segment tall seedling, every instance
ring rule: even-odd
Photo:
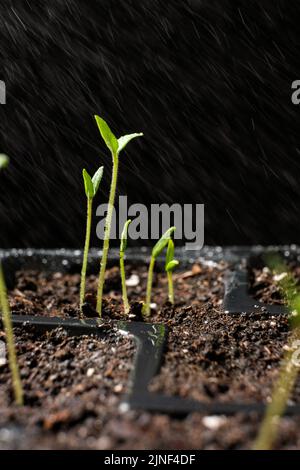
[[[125,222],[121,237],[120,250],[120,271],[121,277],[122,293],[124,308],[125,313],[128,314],[130,309],[129,303],[128,300],[126,284],[125,269],[124,261],[125,253],[127,246],[128,228],[131,221],[130,219]]]
[[[111,154],[112,158],[113,167],[108,206],[105,224],[105,229],[103,247],[97,294],[97,311],[100,317],[102,316],[102,301],[106,267],[108,255],[111,230],[111,226],[114,206],[117,183],[119,162],[119,155],[120,153],[132,139],[136,138],[143,135],[142,133],[135,133],[116,138],[105,121],[100,116],[95,116],[96,121],[101,135],[105,143]]]
[[[83,176],[85,191],[87,199],[87,216],[86,231],[85,244],[84,248],[82,269],[81,274],[80,297],[80,311],[82,311],[82,307],[85,298],[86,276],[89,249],[90,245],[90,241],[92,218],[92,208],[93,200],[96,195],[98,191],[99,187],[103,174],[103,167],[104,166],[100,167],[92,178],[87,171],[83,168]]]

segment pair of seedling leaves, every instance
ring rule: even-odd
[[[165,247],[168,246],[166,255],[165,268],[166,272],[172,272],[179,263],[178,261],[174,259],[174,253],[175,249],[173,240],[172,236],[176,229],[176,227],[172,227],[167,230],[153,248],[152,252],[152,256],[155,260],[159,256]]]
[[[135,133],[122,136],[120,138],[116,138],[106,122],[100,117],[96,115],[95,118],[98,128],[103,139],[106,145],[112,154],[113,158],[118,158],[119,153],[123,150],[130,141],[138,137],[143,136],[143,133]],[[87,198],[92,199],[94,198],[99,188],[100,183],[103,175],[103,167],[100,167],[92,178],[84,168],[83,173],[83,177],[84,181],[85,191]]]
[[[175,260],[174,257],[175,248],[174,243],[171,237],[176,229],[176,227],[171,227],[164,233],[160,239],[155,245],[152,250],[152,256],[155,260],[159,256],[166,246],[168,245],[166,257],[165,270],[168,272],[172,272],[179,263],[179,261]],[[120,253],[123,254],[125,253],[127,246],[128,228],[132,220],[128,219],[125,224],[121,236]]]
[[[166,272],[170,273],[178,266],[179,262],[179,261],[174,259],[174,255],[175,249],[174,243],[172,238],[169,238],[167,251],[166,258],[165,268]]]
[[[152,256],[155,260],[159,256],[166,246],[168,246],[167,251],[166,257],[165,268],[166,272],[172,272],[179,263],[178,261],[174,259],[174,253],[175,249],[174,244],[172,237],[177,227],[170,227],[162,236],[159,240],[154,246],[152,250]]]

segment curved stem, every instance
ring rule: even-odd
[[[174,293],[173,284],[172,271],[168,271],[167,273],[168,283],[168,288],[169,292],[168,296],[169,300],[173,305],[174,303]]]
[[[264,418],[257,437],[253,446],[253,450],[272,450],[277,438],[279,424],[280,420],[284,413],[290,396],[294,388],[298,376],[299,368],[293,361],[293,357],[295,350],[292,343],[296,337],[299,341],[300,333],[298,327],[291,342],[288,345],[288,349],[284,356],[282,363],[279,370],[279,375],[274,385],[271,402],[267,406]]]
[[[121,278],[122,290],[122,294],[124,306],[124,310],[126,314],[128,314],[130,309],[129,303],[128,300],[126,284],[125,271],[124,257],[124,253],[120,253],[120,270]]]
[[[152,256],[150,260],[148,274],[147,287],[146,296],[146,300],[143,309],[143,313],[146,317],[150,315],[150,308],[151,296],[153,277],[153,273],[155,262],[155,258]]]
[[[0,262],[0,306],[3,313],[2,316],[5,331],[6,335],[6,340],[7,344],[9,365],[11,371],[15,400],[18,405],[23,405],[23,391],[19,371],[15,346],[11,316],[10,306],[8,301],[6,287],[2,267]]]
[[[118,153],[113,156],[113,167],[111,184],[110,191],[107,214],[106,218],[104,238],[103,247],[102,257],[100,265],[100,270],[98,286],[97,295],[97,311],[101,319],[102,313],[102,301],[106,267],[109,248],[109,244],[111,229],[111,225],[113,213],[115,198],[117,182],[118,172]]]
[[[82,311],[81,313],[82,306],[84,302],[85,297],[86,277],[87,265],[88,261],[88,257],[90,242],[91,231],[92,215],[92,205],[93,199],[91,198],[87,198],[87,213],[86,234],[85,243],[83,257],[83,261],[81,274],[80,297],[80,314],[82,317]]]

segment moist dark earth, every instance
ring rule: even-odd
[[[248,269],[249,273],[249,293],[260,302],[276,305],[285,305],[284,293],[282,285],[287,276],[289,276],[294,284],[295,292],[300,290],[300,262],[299,255],[294,255],[286,256],[282,253],[275,255],[271,253],[268,257],[258,257],[253,259]],[[271,265],[275,263],[274,270]]]
[[[68,337],[61,328],[40,336],[31,328],[15,329],[18,356],[25,395],[25,407],[19,408],[13,404],[10,374],[7,365],[0,367],[0,448],[71,449],[230,449],[251,448],[262,418],[255,414],[239,414],[233,417],[203,415],[196,412],[182,418],[141,411],[122,412],[119,407],[122,394],[126,392],[135,349],[133,341],[115,331],[109,319],[125,319],[120,292],[120,281],[118,267],[111,267],[107,274],[103,317],[105,321],[105,335],[102,339],[91,337]],[[153,380],[150,386],[152,391],[196,399],[209,403],[214,400],[248,402],[270,401],[272,386],[277,376],[279,363],[289,336],[288,319],[283,316],[271,316],[259,311],[249,315],[229,315],[222,312],[223,279],[227,266],[223,263],[197,263],[185,269],[178,270],[174,275],[176,301],[173,307],[167,300],[167,285],[165,274],[158,269],[154,278],[152,314],[149,321],[163,323],[169,326],[168,343],[161,371]],[[25,271],[17,273],[14,289],[9,292],[12,314],[77,317],[80,276],[76,274],[50,273]],[[139,302],[144,298],[147,270],[145,265],[128,265],[127,269],[128,291],[131,304],[130,320],[142,321]],[[277,448],[300,448],[299,417],[281,419]],[[84,316],[95,317],[95,293],[98,279],[92,275],[87,279],[87,290]],[[290,403],[299,402],[300,387],[297,383]],[[5,340],[4,333],[0,333],[0,342]]]

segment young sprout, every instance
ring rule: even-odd
[[[150,316],[150,308],[151,296],[153,277],[153,273],[155,262],[157,258],[168,244],[172,234],[173,234],[177,227],[172,227],[167,230],[153,248],[149,265],[148,274],[147,286],[146,295],[146,300],[143,307],[143,313],[145,317]]]
[[[128,314],[130,309],[129,303],[128,301],[126,284],[125,273],[124,259],[125,253],[127,246],[127,242],[128,228],[131,221],[130,219],[125,222],[121,237],[120,250],[120,269],[121,279],[122,289],[122,293],[124,308],[125,313]]]
[[[174,269],[178,266],[179,262],[179,261],[174,259],[174,253],[175,249],[174,245],[174,241],[170,238],[168,244],[167,252],[166,254],[166,258],[165,269],[167,273],[168,283],[168,296],[169,300],[173,305],[174,303],[174,298],[173,279],[172,274]]]
[[[105,224],[105,229],[103,247],[98,286],[97,297],[97,312],[101,318],[102,312],[102,303],[103,289],[105,278],[105,274],[108,254],[112,220],[115,198],[118,174],[119,158],[120,153],[132,139],[136,138],[143,135],[142,133],[135,133],[123,136],[117,139],[110,129],[106,122],[100,116],[95,116],[96,121],[101,135],[112,156],[112,161],[113,165],[108,207]]]
[[[92,208],[93,200],[98,191],[99,187],[103,174],[103,166],[97,170],[92,179],[88,172],[84,168],[82,173],[84,182],[85,191],[87,199],[87,215],[86,234],[81,275],[80,296],[80,311],[82,310],[82,306],[84,302],[85,297],[86,275],[90,242],[91,229],[92,219]]]
[[[19,371],[17,360],[15,344],[13,332],[13,328],[11,318],[11,313],[7,295],[7,291],[2,268],[1,261],[0,259],[0,308],[2,312],[3,325],[5,330],[8,353],[8,358],[10,370],[11,370],[14,394],[17,405],[23,405],[23,391]],[[9,161],[8,157],[0,153],[0,170],[8,165]]]

